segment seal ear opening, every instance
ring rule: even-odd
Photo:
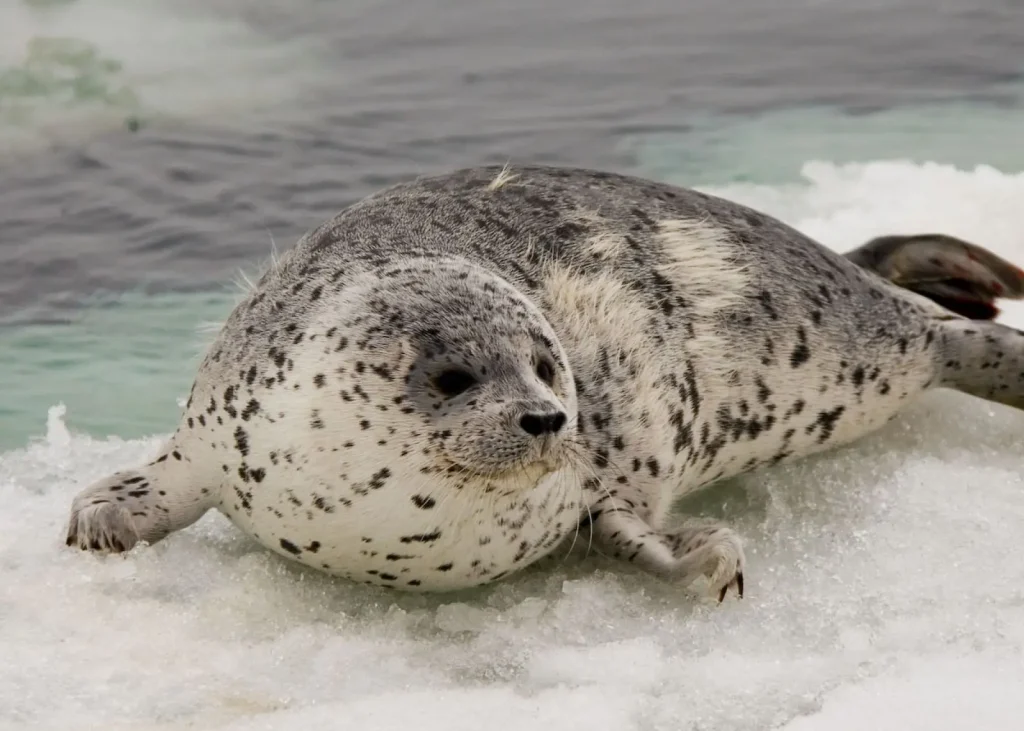
[[[861,267],[877,274],[897,285],[928,298],[950,311],[972,320],[994,320],[1000,312],[994,303],[999,298],[1024,299],[1024,271],[983,248],[952,236],[930,233],[904,236],[887,236],[876,238],[846,254],[846,258]]]

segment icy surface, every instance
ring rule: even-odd
[[[702,603],[676,588],[594,557],[545,565],[495,587],[451,597],[419,597],[354,586],[294,567],[253,544],[216,513],[155,546],[138,549],[126,558],[102,559],[63,548],[61,539],[70,497],[87,482],[153,455],[158,439],[126,442],[68,433],[60,406],[53,409],[38,441],[0,456],[0,728],[65,729],[473,729],[667,729],[807,731],[1017,729],[1024,714],[1024,414],[948,392],[935,392],[858,445],[714,488],[694,498],[691,509],[726,517],[747,537],[750,563],[747,598],[718,606]],[[959,234],[1024,262],[1024,175],[878,162],[862,166],[808,165],[804,186],[718,190],[765,209],[842,250],[877,233],[925,228]],[[1006,319],[1024,325],[1017,308]]]

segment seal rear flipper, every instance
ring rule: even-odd
[[[1024,299],[1024,271],[983,248],[955,237],[942,234],[920,234],[916,235],[879,237],[846,254],[846,258],[861,267],[877,274],[899,286],[926,297],[949,310],[972,320],[993,320],[1000,313],[994,303],[998,298]]]
[[[936,354],[940,376],[939,384],[991,401],[1024,410],[1024,332],[997,323],[962,320],[949,320],[940,322],[939,350]]]
[[[155,543],[174,531],[184,528],[198,520],[214,503],[213,490],[195,486],[190,480],[189,465],[180,451],[168,446],[168,453],[142,468],[120,471],[94,483],[79,493],[73,500],[65,541],[66,545],[103,553],[117,553],[129,551],[139,542]]]

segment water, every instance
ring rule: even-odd
[[[217,515],[127,559],[101,560],[60,550],[69,497],[88,480],[146,457],[173,426],[206,337],[199,325],[224,319],[237,296],[236,278],[351,201],[393,181],[473,163],[534,161],[614,168],[699,187],[767,210],[840,251],[883,233],[935,230],[960,235],[1024,263],[1023,7],[1012,0],[879,0],[853,7],[838,0],[759,2],[515,3],[270,0],[4,0],[0,5],[0,670],[0,728],[452,728],[478,728],[481,713],[503,728],[730,729],[1014,729],[1024,708],[1024,562],[1017,558],[1024,515],[1023,415],[953,394],[933,393],[882,432],[851,448],[724,486],[696,499],[696,508],[731,520],[750,541],[750,592],[744,602],[706,608],[675,589],[593,558],[540,569],[502,586],[453,598],[396,597],[300,571],[256,547]],[[1024,326],[1024,307],[1006,307],[1006,321]]]

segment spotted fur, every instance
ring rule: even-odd
[[[669,526],[668,508],[679,496],[716,480],[848,442],[878,427],[929,386],[948,385],[1010,404],[1021,397],[1023,340],[1004,328],[971,335],[957,316],[866,271],[768,216],[703,193],[604,172],[540,167],[463,170],[394,187],[352,206],[309,234],[269,269],[231,316],[205,356],[177,431],[154,463],[98,483],[75,498],[67,542],[94,550],[123,550],[182,528],[213,506],[270,549],[290,559],[351,579],[409,590],[447,590],[495,581],[547,554],[586,523],[601,549],[660,576],[686,583],[704,575],[719,597],[731,585],[742,591],[743,552],[740,539],[721,523],[693,519]]]

